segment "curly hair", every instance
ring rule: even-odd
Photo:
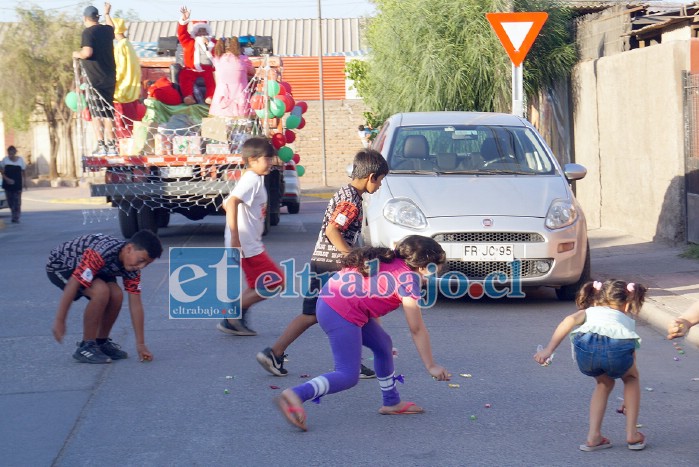
[[[241,55],[240,45],[239,42],[238,37],[234,36],[233,37],[227,38],[223,37],[217,41],[214,47],[212,52],[215,57],[219,57],[226,53],[230,53],[237,57]]]
[[[578,292],[576,299],[576,304],[580,309],[584,309],[594,306],[606,306],[610,305],[620,309],[625,309],[628,304],[630,312],[635,315],[639,313],[644,302],[647,289],[648,288],[641,284],[614,279],[610,279],[603,282],[593,281],[588,282],[583,285]]]

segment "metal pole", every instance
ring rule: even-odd
[[[318,46],[319,68],[319,81],[321,116],[321,146],[322,168],[322,182],[323,186],[327,186],[326,148],[325,143],[325,109],[324,105],[323,74],[323,47],[322,24],[321,0],[318,0]]]
[[[516,67],[513,62],[512,67],[512,113],[517,116],[523,117],[524,113],[523,104],[523,65]]]

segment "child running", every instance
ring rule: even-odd
[[[316,310],[317,321],[328,336],[335,363],[335,370],[314,378],[303,384],[283,391],[276,401],[286,420],[306,432],[306,416],[302,404],[309,399],[319,400],[322,396],[346,390],[358,383],[362,344],[373,351],[376,372],[383,396],[383,405],[379,410],[380,414],[388,415],[424,413],[423,409],[412,402],[402,402],[396,387],[392,350],[392,340],[375,318],[383,316],[402,305],[414,343],[427,370],[431,376],[440,381],[449,380],[450,376],[445,368],[434,362],[428,332],[423,321],[419,301],[421,297],[421,285],[425,278],[445,262],[445,252],[437,242],[427,237],[412,235],[401,241],[394,251],[388,248],[364,247],[352,251],[343,260],[343,269],[331,277],[321,291]]]
[[[591,399],[589,412],[590,420],[586,443],[578,448],[583,451],[595,451],[612,447],[611,441],[601,435],[601,428],[609,396],[615,384],[615,379],[621,378],[624,384],[624,395],[626,419],[626,435],[628,450],[643,450],[646,445],[645,435],[636,430],[640,404],[640,384],[635,351],[640,345],[641,339],[635,331],[635,317],[640,311],[647,289],[643,285],[611,279],[603,283],[596,281],[586,283],[578,293],[576,304],[581,310],[568,316],[559,324],[546,348],[536,353],[533,359],[543,365],[566,336],[570,336],[574,349],[575,359],[582,374],[596,378],[596,386]]]
[[[318,322],[316,318],[316,309],[317,295],[332,274],[340,270],[344,256],[351,251],[360,236],[363,218],[362,209],[362,195],[366,193],[373,194],[380,188],[383,179],[388,172],[387,162],[379,152],[371,150],[361,150],[354,157],[351,183],[339,190],[328,203],[311,260],[311,277],[309,289],[304,299],[302,313],[293,319],[273,345],[258,353],[256,359],[264,369],[276,376],[285,376],[289,373],[284,367],[285,350],[306,330]],[[361,364],[360,378],[375,378],[375,372]]]

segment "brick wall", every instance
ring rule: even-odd
[[[357,131],[358,125],[364,124],[363,113],[367,110],[362,100],[334,100],[326,101],[324,106],[325,120],[325,158],[327,186],[334,187],[347,183],[348,179],[345,168],[352,161],[354,156],[362,147]],[[297,138],[291,146],[300,157],[300,164],[307,170],[301,180],[301,188],[322,187],[322,177],[321,108],[321,101],[307,101],[308,109],[303,116],[306,121],[305,127],[300,130],[296,130]]]

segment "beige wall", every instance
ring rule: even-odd
[[[581,63],[575,68],[573,89],[575,104],[575,148],[576,162],[588,167],[587,178],[577,183],[577,196],[586,214],[590,228],[601,227],[624,231],[642,238],[675,242],[684,241],[685,204],[683,187],[684,155],[682,71],[689,69],[689,41],[674,41]]]

